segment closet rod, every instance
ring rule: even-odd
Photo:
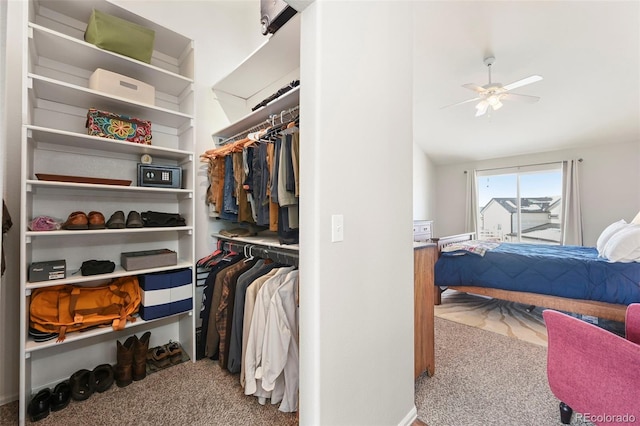
[[[278,114],[271,114],[270,116],[271,124],[276,126],[275,119],[279,118],[280,120],[280,125],[284,124],[284,115],[290,115],[291,120],[294,119],[294,113],[297,113],[299,110],[299,106],[295,106],[287,110],[283,110]]]
[[[249,257],[253,256],[270,259],[277,262],[298,267],[299,256],[296,251],[276,248],[270,246],[266,246],[254,243],[235,241],[237,240],[223,240],[223,248],[229,250],[244,254]]]
[[[266,128],[271,126],[271,121],[272,120],[268,119],[263,122],[240,132],[219,142],[217,145],[220,147],[229,143],[234,142],[240,138],[244,138],[250,133],[258,131]]]
[[[284,124],[284,115],[290,115],[292,120],[294,118],[293,114],[299,110],[299,106],[295,106],[286,110],[284,110],[279,113],[270,114],[268,119],[263,122],[253,126],[219,142],[217,146],[222,146],[228,143],[233,142],[239,138],[245,138],[250,133],[258,131],[266,128],[271,126]],[[276,123],[276,119],[280,119],[280,123]]]

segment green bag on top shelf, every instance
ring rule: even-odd
[[[95,45],[100,48],[124,55],[150,64],[153,49],[155,36],[155,31],[131,22],[99,11],[94,9],[90,17],[84,36],[85,41]]]

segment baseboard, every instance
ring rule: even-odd
[[[415,405],[414,405],[410,411],[402,420],[398,425],[399,426],[411,426],[413,423],[417,418],[417,409]]]
[[[0,395],[0,406],[13,402],[19,399],[18,395],[16,392],[15,394],[5,395]]]

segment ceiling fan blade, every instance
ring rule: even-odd
[[[475,106],[477,111],[475,115],[476,117],[484,115],[487,111],[489,104],[489,103],[483,100]]]
[[[509,90],[513,89],[539,81],[543,79],[541,76],[537,75],[533,75],[528,77],[514,82],[507,85],[503,86],[504,89]]]
[[[466,83],[468,84],[464,84],[461,86],[479,93],[483,93],[486,89],[483,87],[473,83]]]
[[[477,98],[474,98],[459,102],[444,106],[439,109],[442,109],[447,108],[463,104],[479,100],[482,98],[478,97],[475,97]]]
[[[501,95],[501,99],[504,100],[512,100],[530,103],[534,103],[538,101],[541,97],[526,95],[511,93],[510,92],[505,94]]]

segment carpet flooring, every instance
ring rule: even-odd
[[[185,362],[149,375],[143,380],[134,382],[128,386],[121,388],[114,385],[103,393],[95,393],[86,401],[72,401],[65,409],[51,413],[48,417],[32,424],[41,426],[59,425],[70,426],[135,425],[152,425],[159,426],[170,425],[223,426],[262,425],[266,426],[279,425],[285,426],[298,424],[296,414],[279,412],[277,405],[260,405],[255,397],[245,395],[238,381],[238,375],[233,375],[221,369],[215,360],[203,359],[194,363]],[[0,425],[16,425],[18,416],[17,401],[0,408]]]
[[[549,390],[546,375],[546,350],[544,346],[436,317],[435,322],[435,372],[432,378],[423,373],[416,381],[415,389],[418,418],[430,426],[502,426],[507,425],[530,426],[543,426],[560,425],[558,401]],[[592,425],[581,420],[574,414],[571,425]]]

